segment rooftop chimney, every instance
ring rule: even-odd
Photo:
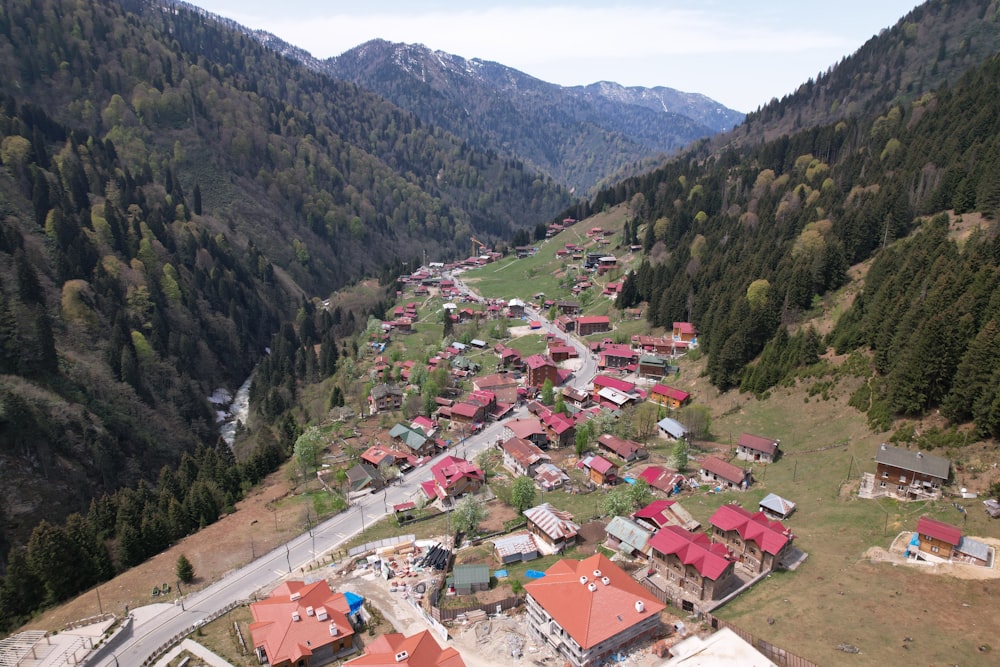
[[[399,652],[395,656],[395,661],[398,663],[407,660],[409,656],[408,651],[404,650]]]
[[[638,613],[643,613],[644,611],[644,605],[643,601],[639,600],[638,599],[635,603],[635,608]]]

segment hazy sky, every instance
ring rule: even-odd
[[[794,0],[628,0],[621,2],[530,0],[481,1],[421,0],[331,0],[194,0],[194,4],[250,27],[263,29],[322,58],[335,56],[373,38],[418,44],[471,59],[492,60],[554,84],[577,85],[606,80],[629,86],[666,86],[687,92],[701,93],[745,113],[789,92],[853,52],[880,30],[891,26],[917,4],[917,0],[846,0],[821,2]]]

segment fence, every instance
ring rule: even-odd
[[[512,596],[496,602],[467,607],[442,609],[436,606],[431,606],[431,614],[434,619],[440,622],[445,622],[454,621],[459,615],[466,614],[473,611],[482,611],[488,614],[496,613],[498,605],[502,611],[507,611],[521,605],[524,601],[524,596]]]
[[[705,619],[709,621],[712,628],[717,629],[724,627],[728,628],[754,647],[769,659],[781,667],[820,667],[816,663],[774,645],[762,639],[756,638],[750,633],[724,620],[709,614],[705,614]]]

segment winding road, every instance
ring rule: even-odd
[[[234,602],[247,599],[272,587],[283,577],[297,573],[304,576],[312,562],[338,547],[370,525],[388,514],[392,505],[410,500],[421,483],[431,479],[431,466],[445,456],[453,453],[470,459],[499,440],[504,427],[497,421],[436,457],[431,462],[408,474],[402,483],[385,488],[382,492],[362,497],[346,510],[208,586],[181,599],[181,604],[166,608],[152,618],[136,624],[130,637],[113,648],[100,647],[87,659],[87,664],[113,667],[142,665],[162,647],[173,643],[178,636],[205,622],[207,618],[224,610]],[[592,381],[597,369],[597,359],[583,343],[559,330],[539,312],[529,308],[525,310],[531,319],[541,321],[544,331],[564,337],[576,349],[583,364],[567,384],[582,390]],[[527,416],[527,409],[522,405],[510,415],[518,418]],[[467,286],[456,280],[456,286],[466,294],[474,294]]]

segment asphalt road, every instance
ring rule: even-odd
[[[492,423],[480,432],[465,439],[420,468],[406,475],[402,483],[388,487],[381,492],[360,498],[346,510],[205,588],[182,599],[183,604],[168,609],[134,628],[132,637],[111,655],[103,656],[91,664],[105,666],[139,666],[160,647],[235,601],[251,598],[255,593],[265,592],[284,576],[297,573],[304,577],[308,565],[319,556],[335,549],[373,523],[388,514],[392,505],[410,500],[419,489],[419,484],[432,478],[430,467],[444,456],[453,454],[470,459],[499,440],[503,429],[502,423]],[[544,330],[566,338],[577,350],[584,365],[567,384],[582,389],[591,382],[596,372],[597,360],[582,343],[560,331],[540,313],[528,308],[529,317],[542,322]],[[511,416],[517,418],[528,416],[527,409],[523,406],[516,409]],[[463,284],[457,283],[463,290],[471,292]]]

